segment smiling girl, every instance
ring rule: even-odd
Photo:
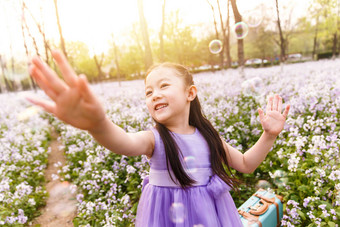
[[[229,193],[230,189],[236,189],[237,180],[232,177],[230,167],[244,173],[252,173],[261,163],[265,158],[278,135],[282,130],[290,108],[288,104],[282,114],[282,98],[278,95],[269,97],[265,115],[262,109],[258,109],[263,131],[262,135],[255,145],[243,154],[225,142],[204,115],[197,94],[197,89],[193,81],[193,77],[185,67],[177,64],[165,63],[154,66],[147,72],[145,80],[145,90],[146,104],[151,115],[155,122],[155,127],[148,130],[135,133],[128,133],[108,119],[102,106],[92,92],[84,75],[77,76],[60,51],[53,51],[53,56],[62,73],[64,80],[60,79],[57,74],[37,57],[33,57],[30,72],[37,83],[53,101],[29,99],[32,103],[40,106],[66,123],[89,132],[99,143],[115,153],[128,156],[146,155],[150,163],[150,172],[148,177],[144,179],[142,192],[137,211],[136,226],[160,227],[177,226],[242,226],[236,207]]]

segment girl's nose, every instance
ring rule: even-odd
[[[161,97],[161,93],[157,90],[154,90],[152,95],[152,99],[155,100],[156,100]]]

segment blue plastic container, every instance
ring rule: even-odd
[[[245,203],[241,205],[238,209],[243,226],[252,227],[272,227],[281,226],[280,222],[283,216],[283,212],[282,197],[263,189],[259,189],[256,193],[251,196]]]

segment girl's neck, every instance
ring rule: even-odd
[[[165,126],[169,129],[168,130],[177,134],[188,134],[186,135],[194,134],[196,129],[194,126],[188,125],[186,126],[169,126],[171,127]]]

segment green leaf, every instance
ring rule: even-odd
[[[305,185],[302,185],[298,187],[298,190],[304,192],[308,191],[309,187]]]
[[[303,220],[306,220],[306,216],[305,215],[301,210],[297,210],[297,212]]]
[[[334,222],[329,221],[328,224],[329,227],[335,227],[336,226]]]

